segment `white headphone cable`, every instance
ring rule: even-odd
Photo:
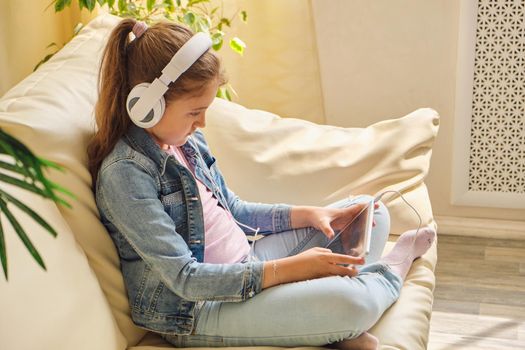
[[[252,239],[252,243],[247,258],[249,262],[253,261],[254,255],[255,246],[260,229],[260,227],[254,228],[250,226],[237,221],[230,209],[228,204],[223,195],[219,192],[223,198],[225,206],[225,210],[230,214],[232,218],[237,224],[254,232],[255,233]],[[219,190],[219,187],[213,178],[214,177],[209,177],[207,173],[204,170],[203,173],[208,180]],[[201,153],[197,146],[193,147],[195,148],[199,154],[199,157],[204,160]],[[193,139],[192,135],[189,136],[196,145],[196,143]]]

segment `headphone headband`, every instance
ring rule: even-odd
[[[169,80],[166,85],[174,81],[205,53],[211,46],[212,42],[209,36],[202,32],[198,32],[181,47],[162,71],[163,75],[159,78],[164,82],[163,76]]]
[[[156,117],[155,121],[150,121],[153,117],[151,113],[157,113],[154,109],[168,89],[169,84],[177,79],[207,51],[211,47],[212,43],[211,39],[206,33],[198,32],[189,39],[175,54],[167,65],[163,68],[161,77],[155,78],[152,83],[145,87],[144,83],[136,86],[141,86],[140,93],[134,93],[135,88],[129,93],[127,101],[127,107],[128,113],[134,123],[142,127],[149,127],[153,125],[160,120],[161,115]]]

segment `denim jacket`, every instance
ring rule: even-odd
[[[117,143],[113,150],[104,160],[99,171],[96,186],[96,201],[102,221],[109,233],[117,249],[130,304],[132,320],[140,327],[160,333],[173,334],[191,334],[194,327],[194,315],[204,301],[220,301],[239,302],[249,299],[261,291],[263,274],[263,261],[254,261],[232,264],[212,264],[203,262],[205,242],[202,206],[194,175],[171,155],[161,150],[150,135],[144,130],[132,125],[129,130]],[[215,196],[223,208],[228,208],[236,220],[251,227],[260,228],[260,234],[269,234],[291,229],[290,219],[291,209],[290,205],[251,203],[242,201],[226,185],[202,133],[198,131],[180,148],[195,169],[195,175]]]

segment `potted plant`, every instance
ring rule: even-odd
[[[90,13],[95,10],[97,3],[102,8],[119,17],[132,18],[151,24],[161,20],[168,20],[177,22],[188,26],[195,32],[206,32],[212,39],[212,48],[217,51],[222,49],[228,29],[236,18],[240,18],[242,22],[247,23],[247,13],[243,10],[237,10],[230,18],[223,15],[224,6],[213,6],[211,0],[189,0],[185,1],[177,0],[140,0],[136,1],[130,0],[77,0],[80,10],[86,8]],[[237,36],[233,36],[228,42],[230,49],[242,56],[246,47],[245,43]],[[218,89],[217,97],[232,101],[232,94],[236,95],[235,91],[230,84],[226,84]],[[55,12],[59,12],[72,5],[72,0],[53,0],[46,9],[54,5]],[[52,43],[46,48],[55,47],[56,51],[47,55],[35,66],[34,71],[43,63],[50,59],[58,50],[56,43]],[[80,23],[75,26],[73,36],[79,32],[84,25]]]

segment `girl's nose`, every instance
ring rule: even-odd
[[[206,122],[205,117],[206,119],[205,113],[202,113],[202,116],[198,119],[196,123],[197,127],[202,128],[204,128],[206,124]]]

